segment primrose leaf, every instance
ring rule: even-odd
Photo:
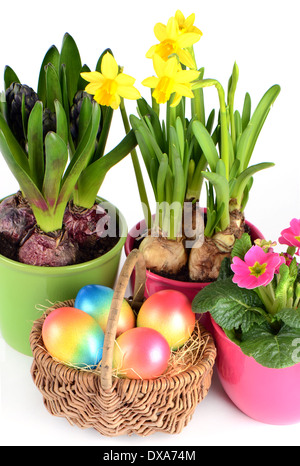
[[[281,320],[287,325],[292,328],[300,329],[300,310],[298,309],[289,308],[285,308],[281,310],[276,314],[276,319]]]
[[[197,294],[192,304],[193,312],[198,313],[210,312],[213,319],[224,329],[229,330],[242,328],[243,330],[247,330],[255,323],[262,323],[266,320],[262,302],[255,291],[240,288],[232,282],[231,277],[224,280],[217,281],[207,286]]]
[[[245,255],[252,246],[252,243],[250,235],[248,233],[244,233],[241,238],[236,240],[231,253],[231,257],[238,257],[243,260]]]
[[[300,338],[300,328],[291,328],[285,324],[278,333],[274,333],[274,330],[267,324],[261,326],[253,326],[248,332],[243,334],[240,346],[244,354],[254,358],[258,363],[266,367],[278,369],[292,366],[300,362],[299,354]]]

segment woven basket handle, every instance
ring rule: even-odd
[[[134,248],[128,256],[120,273],[114,293],[112,301],[106,329],[105,335],[101,369],[101,385],[104,390],[110,390],[112,386],[112,376],[113,354],[118,322],[122,304],[129,281],[134,268],[136,269],[135,280],[135,286],[132,306],[134,307],[136,303],[142,302],[144,298],[145,285],[146,281],[146,268],[144,259],[142,253],[138,250]]]

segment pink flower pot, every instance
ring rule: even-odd
[[[288,368],[280,369],[272,369],[264,367],[256,362],[253,358],[245,355],[240,348],[227,337],[222,329],[211,319],[213,330],[213,335],[216,343],[218,356],[216,362],[217,372],[221,383],[227,395],[238,408],[248,416],[256,420],[267,424],[280,425],[288,425],[300,422],[300,363]]]
[[[147,276],[145,296],[147,298],[158,291],[168,289],[174,289],[183,293],[188,297],[191,302],[200,291],[210,283],[208,282],[191,282],[179,281],[166,278],[154,273],[147,271]],[[144,232],[146,225],[145,221],[143,220],[130,230],[125,245],[125,252],[126,257],[134,247],[135,240],[140,234]],[[246,221],[246,223],[250,229],[251,233],[251,237],[253,241],[258,238],[262,239],[264,238],[261,232],[253,225],[250,222]],[[200,318],[202,324],[206,327],[208,331],[212,331],[210,320],[206,314],[202,314]],[[131,281],[133,288],[134,286],[134,274],[132,274]]]

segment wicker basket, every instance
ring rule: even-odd
[[[45,349],[42,339],[42,326],[47,315],[55,308],[74,305],[74,301],[59,303],[48,309],[41,318],[34,323],[30,337],[30,343],[34,358],[31,373],[35,384],[42,394],[46,408],[53,415],[66,418],[71,424],[84,428],[94,428],[101,434],[110,437],[135,434],[146,436],[155,432],[180,433],[190,420],[197,406],[204,398],[209,390],[216,356],[216,350],[213,339],[203,326],[197,323],[193,334],[187,344],[171,356],[169,366],[164,375],[154,380],[134,380],[117,378],[113,373],[112,358],[117,324],[121,306],[133,269],[136,268],[136,277],[134,295],[131,304],[136,311],[140,308],[144,295],[146,272],[143,256],[135,249],[127,258],[116,285],[105,336],[101,369],[94,371],[74,369],[54,360]]]

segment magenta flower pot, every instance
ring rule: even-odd
[[[248,416],[260,422],[275,425],[285,425],[294,424],[300,422],[300,364],[296,364],[291,367],[280,369],[272,369],[264,367],[256,362],[253,358],[245,355],[240,348],[240,347],[231,341],[213,319],[211,319],[213,330],[213,334],[217,348],[217,355],[216,366],[218,375],[221,383],[227,395],[237,407]]]
[[[163,277],[150,271],[147,271],[146,276],[147,276],[145,292],[145,297],[147,298],[157,292],[162,290],[169,289],[173,290],[174,289],[181,292],[186,295],[191,302],[200,291],[211,282],[192,282],[178,281]],[[125,243],[125,254],[128,255],[134,247],[135,239],[146,229],[146,222],[143,220],[130,230]],[[259,238],[262,239],[264,238],[261,232],[253,225],[250,222],[246,221],[246,223],[250,229],[252,241]],[[200,318],[202,324],[206,327],[208,331],[212,331],[210,320],[208,315],[202,314]],[[134,287],[134,273],[131,278],[132,287]]]

